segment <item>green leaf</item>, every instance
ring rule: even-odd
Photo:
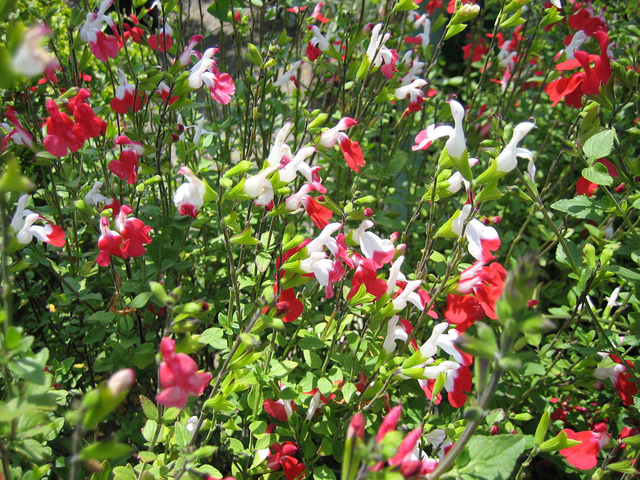
[[[249,61],[261,69],[264,63],[261,55],[257,47],[249,42],[248,47],[248,52],[244,55]]]
[[[253,165],[252,161],[242,160],[237,164],[233,167],[226,171],[223,176],[225,178],[242,175],[248,171]]]
[[[181,422],[175,422],[175,439],[176,443],[179,448],[185,448],[189,443],[191,439],[191,435],[188,431],[185,425]]]
[[[33,189],[34,187],[33,183],[26,177],[20,174],[20,163],[16,158],[12,157],[6,161],[2,175],[0,177],[0,192],[15,192],[22,193]]]
[[[169,299],[169,297],[165,290],[163,285],[157,282],[149,281],[150,288],[157,300],[160,305],[165,306]]]
[[[232,237],[229,241],[233,244],[250,245],[256,245],[261,242],[259,240],[251,236],[252,230],[250,226],[242,232]]]
[[[143,307],[147,304],[148,300],[155,294],[152,292],[144,292],[139,294],[129,303],[129,307],[132,308],[138,309]]]
[[[456,459],[457,469],[457,475],[464,480],[470,479],[499,480],[510,478],[518,457],[523,453],[527,442],[524,435],[514,435],[507,434],[491,436],[473,436],[466,446],[463,454]],[[465,459],[468,463],[459,466],[458,462],[465,462]]]
[[[447,40],[452,37],[460,33],[466,29],[467,25],[467,24],[462,23],[462,24],[451,25],[451,23],[447,28],[444,40]]]
[[[613,183],[613,178],[609,174],[606,166],[600,163],[596,163],[592,166],[582,170],[582,176],[590,182],[600,185],[611,186]]]
[[[614,139],[616,139],[616,133],[615,129],[607,129],[592,136],[584,143],[583,150],[584,153],[591,162],[594,162],[599,159],[608,156],[613,150]]]
[[[229,12],[231,11],[231,0],[215,0],[207,9],[208,12],[222,22],[227,21]]]
[[[563,199],[558,201],[551,205],[552,208],[559,211],[567,214],[576,218],[583,219],[589,218],[591,216],[598,215],[603,212],[602,205],[583,194],[572,199]]]
[[[331,468],[324,466],[314,468],[313,473],[313,478],[321,480],[336,480],[335,474]]]
[[[52,411],[56,409],[57,405],[56,401],[58,397],[55,393],[51,392],[31,395],[21,397],[17,397],[4,404],[0,402],[0,422],[6,422],[19,417],[25,413],[32,410],[45,410]]]
[[[19,377],[29,382],[44,386],[48,377],[45,375],[44,366],[37,362],[35,358],[31,357],[25,357],[23,358],[19,358],[14,360],[9,363],[9,367],[12,372]]]
[[[156,421],[158,420],[158,411],[156,406],[153,401],[146,397],[140,394],[140,400],[145,416],[149,419]]]
[[[544,442],[538,447],[540,451],[547,452],[555,451],[567,448],[577,445],[581,443],[580,441],[568,439],[566,434],[564,431],[560,431],[560,433],[555,437]]]
[[[80,458],[83,460],[89,460],[91,459],[101,461],[114,458],[129,456],[132,450],[132,446],[112,441],[107,442],[97,442],[84,448],[80,453]]]
[[[398,0],[393,9],[392,13],[403,11],[408,11],[415,10],[419,8],[417,4],[413,3],[413,1],[411,0]],[[315,475],[315,470],[314,473]]]
[[[126,467],[122,466],[118,466],[113,469],[114,476],[116,480],[136,480],[137,476],[134,472],[132,467],[128,464]]]

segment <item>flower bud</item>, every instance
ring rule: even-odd
[[[135,372],[130,368],[126,368],[121,370],[120,370],[112,375],[107,382],[107,387],[114,397],[126,392],[135,382]]]
[[[368,218],[372,216],[373,216],[374,213],[372,209],[367,207],[367,208],[364,209],[363,214],[364,216]]]
[[[179,134],[173,133],[171,135],[171,142],[175,142],[174,143],[180,140]]]
[[[347,432],[347,439],[352,438],[356,436],[363,440],[364,438],[365,421],[363,415],[359,412],[354,415],[349,424]]]
[[[280,317],[284,316],[288,314],[290,310],[290,303],[287,301],[281,301],[276,303],[276,317]]]

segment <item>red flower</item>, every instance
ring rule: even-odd
[[[144,103],[145,97],[141,92],[137,92],[136,88],[133,84],[129,83],[124,73],[120,68],[117,72],[121,83],[116,90],[115,96],[110,103],[111,108],[117,113],[121,114],[125,114],[130,111],[134,113],[139,111]]]
[[[298,461],[293,455],[298,451],[297,445],[290,441],[288,441],[281,444],[275,442],[270,448],[270,455],[267,462],[267,467],[273,470],[277,470],[282,467],[286,480],[293,480],[304,477],[304,472],[307,468],[303,463]]]
[[[166,337],[161,340],[160,350],[164,361],[160,364],[159,375],[160,381],[163,391],[156,395],[156,400],[161,404],[167,407],[176,407],[181,409],[185,407],[188,396],[198,396],[203,393],[212,378],[212,374],[208,372],[198,372],[198,368],[196,363],[192,358],[185,354],[181,353],[175,354],[175,342],[170,338]]]
[[[146,251],[145,245],[153,242],[149,235],[151,227],[146,225],[140,220],[136,218],[126,218],[132,211],[129,206],[123,205],[118,216],[115,221],[117,230],[121,233],[124,243],[122,249],[123,254],[132,257],[138,257],[143,255]]]
[[[52,100],[47,100],[46,107],[51,116],[46,120],[46,127],[47,135],[44,139],[44,146],[49,153],[57,157],[62,157],[68,154],[68,150],[75,152],[82,148],[86,139],[83,131],[80,125],[76,125],[66,113],[60,111],[58,105]]]
[[[556,69],[561,71],[570,70],[582,66],[585,72],[578,72],[567,78],[562,77],[550,83],[545,87],[545,91],[549,96],[554,107],[563,97],[567,105],[577,108],[582,107],[582,95],[598,95],[601,84],[606,84],[611,77],[612,72],[607,52],[609,44],[609,36],[602,30],[598,30],[594,34],[600,45],[600,55],[591,55],[581,51],[575,51],[575,59],[567,60],[557,65]],[[595,63],[591,69],[591,62]]]
[[[595,426],[593,431],[574,432],[572,429],[563,429],[569,439],[581,441],[581,443],[572,447],[560,450],[560,454],[564,456],[570,464],[579,469],[584,470],[588,470],[594,468],[597,464],[597,457],[602,447],[609,442],[610,436],[606,430],[606,424],[600,423]]]
[[[109,219],[105,217],[101,217],[100,224],[101,235],[98,241],[98,247],[100,251],[96,260],[96,263],[100,266],[105,267],[109,265],[111,261],[111,254],[115,255],[121,258],[126,258],[121,248],[123,240],[120,234],[114,231],[109,229]]]
[[[106,133],[107,126],[107,122],[96,116],[92,109],[84,100],[90,97],[90,93],[87,89],[81,88],[78,92],[78,94],[69,101],[68,106],[74,117],[74,121],[80,128],[86,138],[95,138]]]
[[[472,62],[476,62],[481,60],[483,55],[487,53],[488,49],[484,39],[480,37],[478,43],[474,44],[470,43],[462,47],[463,51],[463,59],[465,60],[472,59]]]

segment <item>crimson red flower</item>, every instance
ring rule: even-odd
[[[167,407],[176,407],[181,409],[185,407],[189,396],[198,396],[203,393],[212,378],[212,374],[208,372],[198,372],[198,367],[195,361],[187,355],[182,353],[175,354],[175,343],[173,339],[166,337],[161,340],[160,350],[164,361],[160,364],[159,374],[160,382],[163,390],[156,395],[156,400],[161,404]]]

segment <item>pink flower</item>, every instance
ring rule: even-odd
[[[598,423],[592,431],[575,432],[570,429],[562,429],[566,434],[568,439],[577,440],[581,443],[572,447],[560,450],[560,454],[564,456],[570,464],[579,469],[584,470],[588,470],[594,468],[597,464],[597,457],[602,447],[609,442],[610,436],[607,432],[607,427],[605,423]]]
[[[184,408],[187,402],[187,396],[193,396],[197,397],[203,393],[212,378],[212,374],[208,372],[198,372],[198,367],[195,361],[187,355],[182,353],[175,354],[175,342],[170,338],[166,337],[161,340],[160,349],[163,357],[163,361],[160,365],[159,373],[160,381],[163,391],[156,395],[156,400],[166,407],[176,407],[180,409]]]
[[[116,232],[109,229],[109,219],[105,217],[101,217],[100,222],[100,227],[101,235],[98,241],[98,247],[100,251],[96,260],[96,263],[100,266],[105,267],[109,265],[111,261],[111,255],[115,255],[121,258],[125,258],[125,255],[122,251],[121,246],[123,242],[122,236]]]

